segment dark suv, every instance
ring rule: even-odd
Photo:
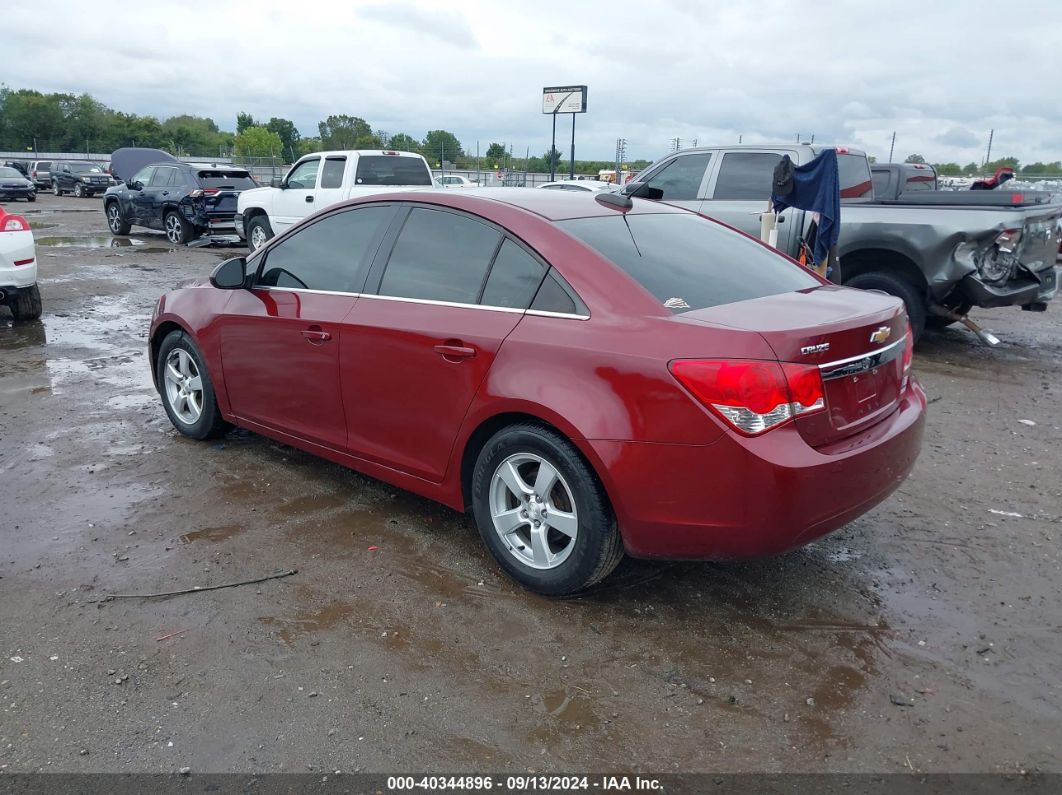
[[[104,195],[104,207],[109,227],[113,235],[127,235],[132,226],[163,230],[171,243],[182,244],[205,234],[235,235],[234,218],[239,193],[243,190],[258,187],[246,169],[229,166],[184,163],[172,159],[140,167],[124,182],[107,190]],[[126,173],[129,164],[120,162],[119,151],[113,155],[112,163],[118,174]],[[125,158],[131,163],[136,160]]]
[[[71,191],[77,197],[93,196],[98,193],[102,193],[114,184],[114,180],[104,172],[103,167],[97,163],[74,161],[57,162],[53,164],[50,174],[51,184],[53,194],[58,196]]]

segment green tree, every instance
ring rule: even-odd
[[[260,157],[277,156],[282,155],[283,142],[278,134],[263,126],[256,125],[248,128],[236,135],[234,145],[236,154],[240,156]]]
[[[326,119],[318,124],[322,147],[327,150],[346,150],[364,148],[380,148],[380,141],[373,133],[369,124],[363,119],[346,115],[331,115]]]
[[[543,171],[558,171],[560,170],[559,166],[561,161],[561,152],[554,147],[551,147],[551,150],[547,150],[542,156],[545,166]]]
[[[1062,162],[1056,162],[1050,163],[1037,162],[1023,166],[1021,170],[1023,174],[1035,175],[1042,176],[1046,175],[1055,176],[1062,174]]]
[[[317,137],[310,137],[306,138],[301,138],[297,146],[297,156],[300,157],[315,152],[322,151],[323,148],[321,139]]]
[[[244,132],[249,127],[257,126],[257,124],[251,115],[245,112],[238,112],[237,117],[237,134]]]
[[[960,176],[962,173],[962,168],[958,163],[950,162],[948,163],[934,164],[934,167],[938,174],[942,176]]]
[[[166,119],[162,124],[163,137],[168,147],[176,154],[203,155],[214,156],[218,154],[224,139],[213,119],[183,114]]]
[[[388,146],[391,150],[416,153],[420,153],[421,147],[420,142],[415,139],[411,136],[405,133],[397,133],[391,137]]]
[[[919,154],[909,154],[903,163],[924,164],[926,162],[923,156]]]
[[[506,159],[508,153],[504,145],[500,143],[491,143],[485,154],[485,159],[492,163],[500,163]]]
[[[986,163],[982,167],[982,171],[987,174],[991,174],[1001,167],[1008,167],[1014,169],[1016,173],[1019,169],[1020,165],[1018,158],[1014,157],[1005,157]]]
[[[272,117],[265,127],[279,136],[282,142],[282,147],[286,157],[291,157],[295,153],[301,136],[294,123],[290,120],[277,117]]]
[[[977,174],[979,170],[978,164],[972,162],[965,165],[962,169],[962,174],[965,176],[973,176]]]
[[[464,155],[460,142],[453,133],[443,130],[430,130],[422,142],[422,153],[432,165],[437,162],[441,163],[443,159],[453,162]]]

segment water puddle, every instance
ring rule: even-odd
[[[53,228],[59,225],[56,223],[48,223],[36,221],[30,221],[29,225],[31,229],[38,229]]]
[[[36,239],[36,245],[51,248],[64,248],[73,247],[94,249],[107,248],[141,247],[146,245],[145,241],[138,238],[134,238],[103,236],[45,236]],[[48,224],[45,226],[56,226],[56,224]]]
[[[180,541],[186,544],[201,540],[217,543],[232,537],[244,531],[244,527],[240,525],[226,525],[215,527],[209,527],[187,533],[180,536]]]

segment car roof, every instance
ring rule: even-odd
[[[373,201],[384,202],[391,201],[424,202],[474,211],[479,207],[486,209],[483,205],[497,204],[518,208],[552,221],[599,216],[609,216],[621,214],[618,208],[598,202],[595,198],[599,193],[580,191],[543,190],[515,187],[493,187],[456,191],[442,189],[394,192],[352,200],[345,204],[354,205]],[[645,214],[688,213],[685,209],[643,199],[633,199],[633,206],[627,214]]]
[[[380,149],[382,150],[331,150],[307,153],[299,158],[301,160],[305,158],[316,156],[324,157],[333,156],[346,156],[352,154],[356,154],[360,156],[395,156],[421,158],[419,154],[402,151]]]

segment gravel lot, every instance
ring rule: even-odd
[[[887,503],[833,535],[788,556],[740,565],[626,563],[599,588],[581,599],[551,602],[522,591],[498,573],[467,517],[260,437],[238,431],[216,444],[178,438],[153,391],[145,351],[148,320],[157,296],[241,249],[172,249],[160,233],[111,240],[99,200],[42,195],[36,204],[14,206],[36,226],[44,322],[15,326],[5,308],[0,316],[0,771],[290,771],[687,771],[1062,772],[1062,614],[1060,610],[1062,305],[1040,315],[1000,309],[975,313],[1004,343],[988,350],[963,329],[928,335],[916,352],[915,369],[931,399],[925,446],[913,476]],[[253,585],[153,600],[103,598],[229,583],[290,569],[298,574]]]

